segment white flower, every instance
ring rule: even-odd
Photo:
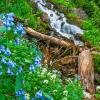
[[[51,80],[55,79],[56,78],[56,74],[54,74],[51,76]]]
[[[26,100],[29,100],[30,99],[30,95],[27,93],[25,93]]]
[[[42,73],[46,73],[47,71],[47,69],[45,68],[43,68]]]
[[[91,94],[85,91],[83,92],[86,99],[87,98],[89,99],[93,96]]]
[[[56,93],[57,91],[58,90],[53,90],[53,93]]]
[[[62,100],[68,100],[67,97],[63,97],[65,98],[62,98]]]
[[[54,70],[51,71],[56,74],[57,72],[58,74],[58,71],[54,69]]]
[[[42,82],[48,84],[48,80],[45,80]]]
[[[63,90],[63,95],[67,95],[66,96],[68,95],[68,91],[66,89],[64,92]]]
[[[47,76],[51,76],[52,74],[53,73],[48,72]]]

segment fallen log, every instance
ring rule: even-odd
[[[37,32],[31,28],[27,27],[26,28],[26,32],[36,38],[38,38],[44,41],[49,41],[49,43],[51,43],[59,45],[65,47],[74,47],[76,46],[68,41],[65,41],[61,39],[55,38],[57,37],[50,36],[43,34],[42,34],[38,32]]]
[[[91,94],[91,98],[88,100],[94,100],[94,96],[93,96],[95,93],[94,76],[94,71],[92,57],[89,49],[83,51],[79,54],[78,63],[79,64],[78,73],[79,75],[82,83],[86,91],[87,92]]]

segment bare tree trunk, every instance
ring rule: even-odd
[[[91,50],[86,50],[82,51],[79,55],[79,66],[78,73],[81,79],[81,81],[86,91],[86,92],[90,93],[92,97],[88,100],[94,100],[94,96],[93,96],[95,92],[94,79],[94,71],[92,57],[90,51]]]

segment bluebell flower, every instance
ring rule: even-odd
[[[3,25],[8,29],[6,30],[11,30],[11,27],[14,26],[14,21],[13,23],[14,19],[13,16],[14,18],[14,14],[12,13],[8,13],[4,19],[3,21]]]
[[[11,67],[15,67],[16,65],[16,63],[11,60],[10,59],[7,63],[8,66]]]
[[[10,75],[14,75],[14,73],[10,70],[12,69],[8,68],[7,73]]]
[[[23,100],[27,100],[26,96],[23,96]]]
[[[5,19],[3,22],[4,25],[7,29],[8,30],[12,29],[11,28],[14,24],[11,20]]]
[[[38,67],[41,66],[41,61],[40,57],[36,57],[34,63],[36,64],[34,65]]]
[[[15,32],[17,32],[21,34],[21,36],[25,34],[26,34],[25,30],[22,24],[20,23],[18,23],[15,29]]]
[[[1,62],[5,64],[7,63],[6,60],[6,58],[4,57],[2,57]]]
[[[2,75],[2,72],[0,70],[0,75]]]
[[[11,52],[9,48],[6,49],[4,54],[8,56],[12,55],[11,54]]]
[[[15,38],[14,44],[17,45],[20,43],[20,39],[18,37],[16,40]]]
[[[22,89],[21,89],[16,92],[16,96],[21,96],[25,94],[25,91]]]
[[[7,19],[11,21],[14,21],[14,13],[8,13],[7,15]]]
[[[40,90],[36,93],[35,97],[38,98],[42,99],[43,98],[43,94],[41,90]]]
[[[2,45],[0,45],[0,53],[4,52],[5,51],[5,47]]]
[[[35,71],[35,69],[34,65],[30,64],[29,70],[33,72]]]
[[[19,73],[23,71],[23,68],[21,67],[19,67],[18,71]]]

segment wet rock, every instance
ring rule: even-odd
[[[80,8],[75,8],[70,11],[75,14],[81,18],[82,19],[86,19],[88,17],[84,10],[83,10]]]
[[[44,22],[48,22],[48,14],[47,13],[43,13],[41,17],[42,21]]]
[[[47,2],[47,8],[52,9],[54,8],[54,5],[49,2]]]

